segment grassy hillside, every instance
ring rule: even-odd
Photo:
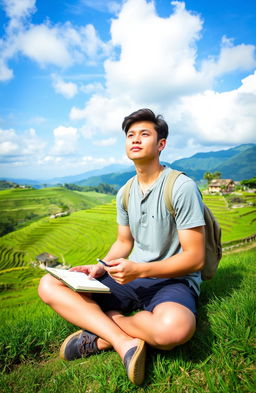
[[[71,191],[65,188],[47,188],[39,190],[29,189],[15,189],[0,191],[0,215],[1,219],[0,230],[0,236],[13,230],[18,229],[42,217],[65,211],[77,211],[83,209],[87,209],[101,203],[105,203],[112,200],[114,196],[99,194],[94,192],[82,193]]]
[[[92,392],[97,393],[125,393],[129,392],[146,393],[217,393],[247,393],[255,391],[254,368],[255,355],[254,348],[256,331],[254,288],[255,284],[255,250],[224,256],[216,276],[209,282],[203,283],[201,297],[199,303],[199,316],[197,324],[197,332],[190,342],[171,351],[159,351],[148,348],[145,383],[140,387],[136,387],[128,381],[117,353],[110,351],[85,359],[68,362],[62,361],[58,356],[59,346],[67,335],[77,329],[66,322],[38,299],[37,290],[38,278],[26,276],[26,269],[20,269],[3,273],[2,276],[18,279],[19,289],[11,289],[0,294],[1,321],[0,338],[0,361],[4,370],[0,375],[0,392],[7,393],[74,393]]]

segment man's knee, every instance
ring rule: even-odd
[[[40,297],[46,304],[50,304],[53,296],[54,289],[58,283],[58,280],[54,279],[51,275],[47,274],[41,278],[38,288],[38,293]]]
[[[195,331],[196,327],[196,321],[193,313],[188,310],[188,313],[167,314],[161,318],[159,320],[153,333],[153,341],[155,342],[155,346],[161,349],[171,349],[188,341],[193,335]]]

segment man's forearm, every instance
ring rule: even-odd
[[[181,253],[173,256],[164,260],[160,261],[153,262],[147,263],[139,263],[137,267],[139,272],[139,277],[159,277],[157,278],[177,277],[185,275],[202,269],[204,261],[203,256],[200,258],[192,253],[186,252]]]
[[[116,240],[111,247],[109,251],[105,257],[104,258],[105,262],[110,261],[116,259],[123,258],[127,258],[130,254],[132,250],[133,246],[133,243],[131,242],[125,242],[118,240]]]

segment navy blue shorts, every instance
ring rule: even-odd
[[[120,284],[115,281],[106,273],[100,278],[97,279],[109,287],[111,290],[111,294],[104,294],[96,293],[92,294],[92,299],[100,306],[103,311],[117,310],[125,313],[129,313],[133,311],[140,310],[152,311],[159,304],[166,302],[175,302],[181,304],[191,310],[197,317],[197,312],[196,308],[197,304],[198,296],[193,288],[189,286],[189,283],[185,280],[162,278],[157,279],[149,278],[140,278],[125,284]]]

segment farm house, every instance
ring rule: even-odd
[[[220,192],[225,193],[229,193],[233,192],[235,188],[235,184],[233,180],[231,179],[213,179],[210,183],[208,187],[209,192],[212,193],[218,193]]]
[[[41,267],[43,268],[47,266],[52,267],[58,265],[58,257],[56,257],[53,255],[46,252],[44,252],[37,256],[36,259],[40,266]]]

